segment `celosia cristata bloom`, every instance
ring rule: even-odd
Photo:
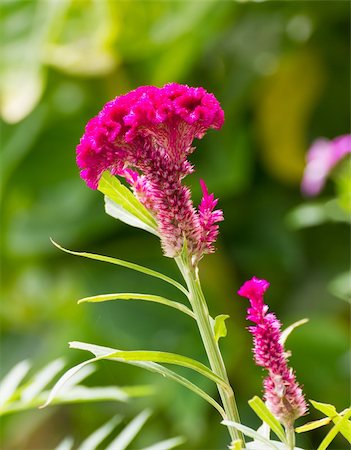
[[[116,98],[105,105],[99,114],[88,122],[85,132],[77,148],[77,163],[81,169],[81,176],[90,188],[97,189],[100,177],[108,169],[112,174],[124,177],[132,187],[136,196],[156,218],[163,248],[166,255],[171,257],[178,256],[186,239],[190,254],[198,259],[205,253],[213,252],[218,230],[217,222],[223,219],[222,212],[214,209],[216,202],[203,183],[204,196],[197,212],[193,205],[190,190],[182,184],[182,179],[195,170],[186,157],[195,149],[191,146],[194,138],[202,138],[208,128],[220,129],[224,120],[224,113],[215,97],[202,89],[172,83],[160,88],[149,86],[144,86]]]
[[[307,162],[303,177],[301,188],[304,194],[308,196],[313,196],[318,195],[323,188],[329,174],[332,170],[346,155],[351,153],[351,135],[343,135],[331,140],[321,138],[314,141],[307,154]]]
[[[256,364],[268,370],[268,375],[264,381],[265,399],[267,406],[277,419],[286,426],[290,427],[296,419],[307,412],[307,406],[302,391],[297,382],[294,372],[287,364],[287,354],[281,339],[281,324],[273,313],[267,313],[268,307],[264,302],[263,296],[270,284],[265,280],[261,280],[254,277],[252,279],[244,283],[238,292],[239,295],[249,299],[251,306],[248,310],[248,314],[247,319],[255,323],[257,325],[248,327],[254,338],[254,356]]]

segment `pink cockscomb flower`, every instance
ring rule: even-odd
[[[254,338],[254,356],[256,364],[264,368],[268,371],[268,375],[264,381],[265,399],[267,406],[277,419],[287,427],[291,427],[294,421],[307,412],[307,406],[301,389],[298,384],[294,373],[292,369],[288,367],[287,353],[281,338],[281,324],[273,313],[268,313],[268,307],[264,302],[263,295],[270,285],[267,281],[254,278],[244,283],[238,292],[239,295],[249,299],[250,303],[247,319],[255,323],[255,326],[250,326],[249,330],[252,334]]]
[[[193,205],[190,191],[181,181],[194,170],[187,158],[194,149],[192,145],[194,138],[201,138],[209,128],[220,129],[224,120],[224,114],[217,99],[201,87],[197,88],[172,83],[160,88],[152,86],[144,86],[118,97],[106,104],[100,113],[88,122],[85,132],[77,148],[77,163],[81,170],[81,176],[90,188],[97,189],[99,181],[104,171],[108,170],[114,175],[123,176],[132,187],[135,195],[156,218],[164,252],[168,256],[173,257],[179,254],[186,239],[190,254],[198,260],[204,253],[213,252],[213,245],[218,233],[215,222],[222,220],[222,212],[212,210],[217,202],[204,190],[204,198],[198,212]]]
[[[348,154],[351,153],[351,135],[347,134],[338,137],[332,140],[322,138],[314,141],[307,154],[307,162],[302,181],[301,188],[303,193],[308,196],[313,196],[318,195],[323,188],[327,178],[332,169]]]

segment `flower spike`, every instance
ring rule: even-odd
[[[223,219],[221,211],[213,211],[217,201],[204,189],[204,198],[197,212],[193,205],[190,191],[181,181],[194,170],[187,158],[194,150],[192,143],[195,137],[201,139],[209,128],[220,129],[224,120],[224,114],[217,99],[201,87],[195,88],[175,83],[171,83],[159,88],[152,86],[144,86],[116,98],[105,105],[100,113],[88,122],[85,132],[77,148],[77,163],[81,170],[81,176],[90,188],[97,189],[99,181],[104,171],[109,170],[111,174],[124,177],[131,186],[135,195],[154,216],[157,221],[163,249],[166,256],[173,257],[179,255],[182,249],[185,236],[190,255],[199,260],[204,253],[214,252],[213,244],[218,234],[218,226],[214,224]]]
[[[268,371],[268,375],[264,381],[264,395],[267,406],[270,410],[278,419],[282,423],[287,427],[291,427],[294,421],[307,412],[307,406],[301,389],[298,384],[294,373],[292,369],[288,367],[287,353],[284,348],[281,338],[281,324],[273,313],[268,313],[268,306],[264,302],[263,296],[269,285],[268,281],[254,277],[250,280],[245,282],[238,292],[240,296],[248,298],[250,302],[247,319],[255,323],[255,325],[248,328],[254,338],[254,358],[257,365],[263,367]]]

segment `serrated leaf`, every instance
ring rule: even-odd
[[[0,384],[0,406],[3,406],[12,396],[23,379],[27,374],[30,368],[30,364],[27,360],[23,360],[14,366],[3,379]]]
[[[349,409],[345,415],[338,421],[325,437],[321,443],[317,450],[326,450],[330,444],[339,432],[345,428],[345,430],[349,432],[349,426],[348,428],[349,421],[349,417],[351,417],[351,409]]]
[[[273,415],[269,410],[265,404],[259,397],[255,396],[248,402],[250,406],[260,419],[267,424],[270,428],[282,442],[286,443],[286,439],[283,427],[277,419]]]
[[[195,318],[194,314],[189,308],[182,304],[178,302],[173,301],[160,296],[147,294],[129,293],[116,293],[114,294],[107,294],[88,297],[83,298],[78,300],[78,304],[87,302],[91,302],[95,303],[116,300],[141,300],[153,302],[161,304],[166,305],[179,310],[193,318]]]
[[[145,224],[153,233],[158,235],[157,228],[157,224],[154,218],[149,212],[139,201],[128,188],[121,183],[118,179],[109,172],[105,171],[99,181],[98,190],[104,194],[116,204],[121,206],[122,209],[139,220],[141,222]]]
[[[28,386],[22,390],[21,396],[21,400],[26,403],[29,402],[38,395],[57,374],[59,372],[62,370],[65,364],[63,359],[60,358],[53,361],[46,366],[40,371],[38,372]]]
[[[326,425],[328,425],[332,420],[331,418],[328,417],[314,421],[310,422],[302,426],[295,428],[295,432],[300,433],[306,432],[320,427]]]
[[[182,437],[174,437],[176,438],[172,438],[162,441],[161,441],[146,448],[142,449],[143,450],[170,450],[184,443],[185,439]]]
[[[224,321],[230,317],[229,315],[219,315],[215,317],[213,326],[215,338],[216,342],[218,342],[221,337],[225,337],[227,334],[227,329]]]
[[[165,275],[161,273],[145,267],[129,262],[106,256],[84,252],[78,252],[69,250],[62,247],[54,241],[50,239],[54,246],[67,253],[82,257],[109,263],[124,267],[161,279],[166,282],[174,286],[182,292],[188,297],[188,291],[180,283]]]
[[[284,345],[287,339],[293,330],[298,327],[308,322],[310,320],[306,318],[300,320],[295,322],[291,325],[282,331],[280,339],[280,343],[283,345]]]
[[[274,445],[271,441],[265,438],[258,433],[254,430],[248,427],[238,423],[232,421],[226,420],[220,422],[224,425],[233,427],[240,431],[245,435],[251,438],[264,444],[269,448],[274,450],[278,450],[278,447]]]
[[[105,196],[105,212],[112,217],[121,221],[133,227],[142,229],[155,235],[159,236],[157,229],[151,227],[147,224],[126,210],[120,205],[111,200],[109,197]]]
[[[99,445],[112,431],[121,421],[121,416],[114,416],[112,419],[96,430],[87,438],[80,445],[77,450],[94,450],[100,447]]]
[[[151,415],[151,410],[144,410],[129,423],[110,444],[106,448],[105,450],[125,450],[127,447],[137,435],[145,423]],[[83,450],[88,450],[87,448]]]
[[[310,400],[310,401],[314,408],[320,411],[327,416],[331,418],[332,418],[338,415],[338,414],[335,407],[333,405]]]
[[[125,363],[143,368],[154,373],[157,373],[182,385],[198,395],[215,407],[222,417],[225,417],[225,413],[222,407],[210,396],[204,391],[188,380],[175,372],[159,364],[150,362],[125,361]],[[73,348],[88,351],[92,353],[97,357],[103,358],[107,355],[114,351],[115,349],[76,341],[70,343],[70,347]],[[94,360],[88,360],[92,362]]]

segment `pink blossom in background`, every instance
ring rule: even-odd
[[[351,152],[351,134],[340,136],[332,140],[322,138],[314,141],[307,154],[307,164],[304,173],[301,188],[303,193],[308,196],[314,196],[320,193],[323,188],[327,178],[332,169],[336,166],[341,159]]]
[[[112,174],[124,177],[132,187],[136,196],[154,216],[157,220],[164,252],[167,256],[174,257],[180,253],[185,239],[190,253],[198,259],[205,253],[214,252],[213,244],[218,234],[218,227],[214,224],[223,219],[222,212],[213,210],[217,202],[206,190],[198,212],[193,205],[190,191],[181,181],[194,170],[187,158],[194,150],[192,146],[194,138],[201,138],[209,128],[220,129],[224,120],[224,114],[217,99],[201,87],[197,88],[172,83],[160,88],[152,86],[144,86],[116,98],[105,105],[100,113],[88,122],[85,132],[77,148],[77,163],[81,170],[81,176],[90,188],[97,189],[100,177],[108,169]]]
[[[307,406],[302,391],[297,382],[294,372],[287,364],[287,354],[281,341],[281,324],[273,313],[268,313],[268,306],[264,302],[263,296],[269,285],[268,281],[258,279],[254,277],[250,280],[245,282],[238,292],[239,295],[249,299],[250,303],[247,319],[257,324],[248,328],[254,338],[254,356],[256,364],[264,368],[268,371],[268,375],[264,381],[264,395],[267,406],[275,417],[286,426],[290,427],[297,418],[303,415],[307,412]]]

